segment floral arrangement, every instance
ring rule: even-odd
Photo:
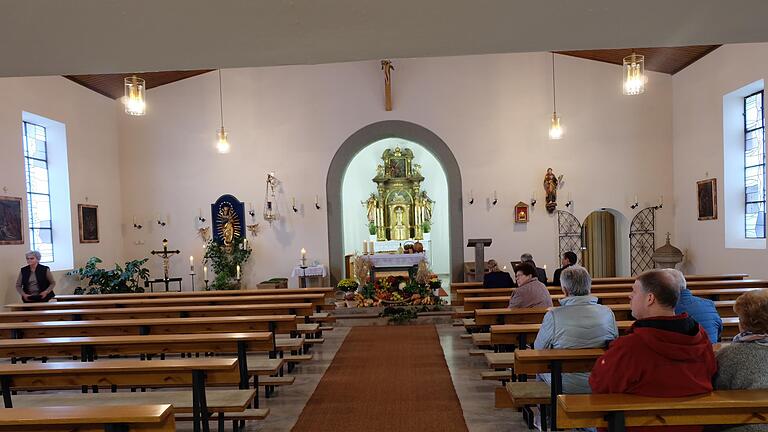
[[[337,284],[337,289],[347,293],[356,291],[359,285],[354,279],[349,278],[343,279]]]
[[[440,305],[442,301],[438,296],[434,295],[434,291],[442,286],[437,276],[431,273],[425,260],[421,260],[413,280],[403,276],[390,276],[372,281],[368,281],[362,285],[359,291],[353,295],[358,307],[369,307],[389,305],[427,305],[432,306]]]
[[[209,286],[209,290],[231,290],[240,288],[240,283],[237,279],[237,266],[242,267],[250,256],[252,250],[249,245],[244,244],[244,237],[238,237],[233,240],[232,247],[229,251],[225,246],[218,243],[212,239],[207,242],[205,252],[203,264],[207,265],[210,264],[215,275],[215,278]]]

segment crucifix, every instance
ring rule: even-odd
[[[168,250],[168,240],[163,238],[163,250],[154,250],[150,252],[153,255],[159,255],[163,259],[163,263],[164,277],[161,279],[155,279],[147,282],[154,283],[164,283],[166,292],[169,291],[169,282],[179,281],[179,288],[181,288],[181,278],[168,278],[169,264],[169,258],[173,255],[181,253],[179,250]]]
[[[382,60],[381,63],[382,70],[384,71],[385,81],[385,111],[392,111],[392,104],[391,81],[391,71],[395,69],[391,61],[392,60]]]

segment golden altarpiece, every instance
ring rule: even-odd
[[[378,165],[376,176],[371,180],[377,184],[377,193],[372,193],[366,202],[368,222],[375,226],[377,241],[423,239],[424,229],[425,224],[430,224],[431,220],[433,202],[429,197],[426,192],[421,190],[421,183],[425,180],[420,171],[421,166],[413,163],[413,153],[410,149],[397,147],[393,150],[389,149],[385,150],[382,155],[383,164]]]

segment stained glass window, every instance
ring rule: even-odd
[[[53,262],[54,256],[52,233],[51,202],[50,196],[46,128],[26,121],[23,124],[23,141],[27,196],[31,249],[39,251],[41,255],[41,263]]]
[[[744,97],[745,152],[745,238],[765,238],[766,185],[765,174],[765,141],[763,103],[763,91]]]

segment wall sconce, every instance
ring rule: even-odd
[[[566,207],[571,207],[569,206],[573,205],[573,202],[570,198],[565,204]]]
[[[296,206],[296,202],[295,197],[292,197],[292,210],[296,213],[298,212],[298,208]]]
[[[531,207],[535,207],[535,206],[537,202],[538,201],[534,198],[531,198],[530,203]]]
[[[163,227],[164,227],[168,224],[166,222],[160,219],[156,220],[157,224]]]
[[[492,204],[493,206],[497,205],[498,201],[497,195],[497,191],[495,190],[494,189],[493,196]]]
[[[658,210],[663,208],[663,195],[661,195],[660,198],[659,204],[653,207],[654,209]]]
[[[469,205],[473,205],[474,203],[474,199],[472,190],[470,190],[470,198],[468,202]]]
[[[141,224],[137,224],[136,219],[137,218],[133,217],[133,221],[132,222],[133,228],[137,230],[141,230],[143,226]]]
[[[206,221],[206,219],[204,217],[200,216],[198,216],[198,221],[201,223],[205,223]]]
[[[314,203],[316,210],[320,210],[321,208],[321,206],[319,204],[319,197],[317,194],[315,198],[315,203]]]
[[[263,213],[263,217],[267,222],[271,223],[279,219],[279,214],[274,204],[276,201],[275,189],[279,181],[275,176],[273,172],[269,172],[267,176],[265,194],[265,203]]]
[[[633,205],[632,203],[630,206],[631,209],[636,209],[639,205],[638,199],[636,194],[634,197]]]

